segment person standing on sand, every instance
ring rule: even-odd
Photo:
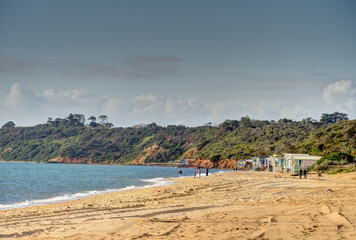
[[[307,177],[307,172],[305,168],[303,173],[305,180]]]
[[[199,167],[198,171],[199,179],[201,176],[201,169]]]
[[[303,171],[301,170],[303,169],[300,169],[299,174],[299,178],[301,179]]]
[[[206,171],[206,176],[208,176],[209,168],[207,168]]]

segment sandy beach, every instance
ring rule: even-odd
[[[33,207],[0,211],[0,239],[356,239],[356,173],[333,175],[324,175],[320,179],[315,175],[309,175],[307,180],[281,173],[281,178],[275,178],[275,174],[264,172],[228,172],[200,178],[193,177],[174,179],[175,183],[165,187],[141,189],[99,195],[78,200]]]

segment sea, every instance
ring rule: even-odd
[[[140,166],[104,165],[72,164],[51,164],[20,162],[0,162],[0,210],[26,207],[78,199],[97,194],[143,188],[166,186],[173,183],[171,178],[178,177],[193,177],[194,169],[185,168],[181,168],[183,174],[178,176],[178,168],[172,167]],[[223,170],[209,169],[209,175],[219,172],[223,172]],[[203,169],[202,176],[205,176],[205,169]]]

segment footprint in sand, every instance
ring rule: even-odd
[[[260,230],[255,232],[247,239],[259,239],[263,238],[265,234],[265,230]]]
[[[340,213],[338,212],[334,212],[332,213],[331,213],[327,215],[328,219],[334,223],[344,225],[349,225],[351,224],[349,220]]]
[[[321,206],[320,211],[321,213],[326,214],[330,214],[331,212],[330,207],[326,205],[322,205],[324,206]]]

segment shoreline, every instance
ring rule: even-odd
[[[200,178],[187,177],[177,178],[170,178],[175,182],[171,185],[153,188],[139,189],[101,194],[76,200],[18,209],[0,210],[0,238],[7,239],[136,239],[190,239],[200,237],[208,239],[296,239],[320,239],[335,238],[354,239],[356,235],[356,173],[328,176],[318,179],[316,175],[306,179],[301,179],[280,173],[281,178],[275,178],[275,174],[266,172],[233,171]]]
[[[109,193],[126,191],[142,189],[149,188],[153,188],[167,186],[174,184],[176,181],[176,179],[194,177],[190,175],[184,175],[186,176],[172,177],[165,177],[167,178],[160,177],[144,179],[140,179],[143,185],[132,185],[124,186],[120,188],[94,189],[93,190],[81,191],[73,193],[63,193],[45,198],[33,199],[29,200],[25,200],[21,202],[16,202],[0,204],[0,211],[15,209],[21,209],[29,207],[46,205],[48,204],[59,203],[78,200],[93,196]],[[215,172],[210,172],[209,176],[222,172],[223,171]],[[170,167],[168,166],[152,166],[155,167]],[[134,165],[119,165],[122,166],[136,166]],[[143,165],[139,165],[139,167],[146,167]],[[205,173],[201,175],[205,178]]]
[[[151,184],[140,186],[127,186],[122,188],[116,189],[98,190],[94,190],[83,192],[79,192],[71,194],[64,194],[51,197],[42,199],[27,200],[23,202],[18,202],[6,204],[0,204],[0,212],[2,211],[16,209],[22,209],[30,207],[38,206],[42,206],[50,204],[74,201],[87,198],[88,197],[109,193],[112,193],[124,191],[129,191],[138,189],[151,188],[166,186],[173,184],[174,182],[169,180],[170,178],[159,180],[158,181],[156,177],[152,179],[145,179],[141,181],[148,182],[154,182]]]
[[[129,166],[151,166],[166,167],[170,167],[189,168],[196,168],[195,166],[191,164],[173,163],[154,163],[136,164],[132,164],[112,163],[83,163],[85,162],[77,163],[73,162],[69,163],[65,162],[42,162],[22,161],[10,161],[0,160],[0,163],[28,163],[47,164],[71,164],[76,165],[80,164],[87,165],[110,165]],[[220,169],[218,168],[209,168],[212,169]],[[225,169],[228,170],[230,169]]]

